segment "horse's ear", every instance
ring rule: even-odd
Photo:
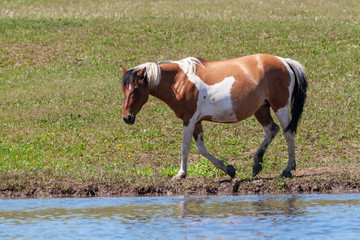
[[[137,72],[137,77],[140,79],[142,79],[144,76],[146,72],[146,67],[142,69]]]
[[[127,71],[124,67],[123,67],[120,65],[121,69],[124,75]]]
[[[146,86],[147,86],[148,82],[147,80],[146,67],[144,68],[139,71],[138,72],[137,74],[138,78],[141,82],[143,84]]]

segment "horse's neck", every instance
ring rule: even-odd
[[[181,108],[179,100],[182,98],[182,94],[184,94],[184,82],[177,75],[180,70],[178,64],[174,63],[169,63],[161,66],[161,79],[158,85],[152,89],[148,92],[153,96],[163,101],[175,111],[176,114],[177,109]]]
[[[169,65],[170,64],[165,64],[167,65],[161,66],[161,80],[160,80],[158,85],[151,89],[149,90],[150,94],[156,97],[165,102],[170,101],[171,101],[171,94],[170,94],[175,85],[176,81],[175,77],[177,73],[178,67],[176,68],[175,64],[171,64],[175,66],[166,66]]]

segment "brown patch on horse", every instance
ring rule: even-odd
[[[231,91],[232,98],[233,108],[238,120],[240,121],[249,117],[253,115],[263,104],[266,99],[266,94],[263,81],[265,75],[262,62],[259,55],[251,55],[253,56],[248,56],[237,59],[237,63],[239,64],[239,74],[235,76],[236,81],[235,81]]]
[[[265,74],[264,79],[267,80],[263,82],[266,86],[268,92],[266,97],[270,104],[272,109],[277,113],[277,110],[286,106],[288,102],[289,96],[289,87],[291,80],[290,75],[286,67],[282,62],[282,61],[275,57],[268,55],[264,55],[267,56],[263,58],[263,62]]]
[[[186,126],[188,125],[191,118],[195,113],[197,108],[198,94],[198,90],[196,86],[187,78],[186,74],[182,71],[177,63],[168,63],[160,65],[162,72],[162,76],[161,83],[154,89],[150,89],[150,94],[158,98],[166,103],[175,113],[177,117],[183,120],[183,124]]]
[[[273,119],[270,112],[270,106],[268,102],[269,101],[265,101],[263,105],[256,111],[255,116],[258,121],[259,121],[262,126],[265,126],[273,122]]]

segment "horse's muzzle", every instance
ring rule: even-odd
[[[125,117],[123,117],[123,119],[125,123],[130,125],[134,124],[136,116],[137,115],[129,115]]]

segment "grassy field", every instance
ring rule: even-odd
[[[258,53],[268,53],[297,60],[305,66],[309,80],[308,98],[296,138],[297,169],[325,168],[340,169],[345,177],[349,177],[343,166],[360,171],[360,6],[359,0],[333,1],[255,1],[251,0],[235,1],[174,1],[103,1],[79,0],[70,2],[65,0],[46,1],[42,0],[0,1],[0,189],[11,189],[15,191],[37,185],[59,188],[76,183],[149,184],[161,181],[167,182],[179,170],[182,133],[182,124],[165,104],[152,97],[138,115],[136,125],[129,126],[122,122],[122,98],[120,64],[128,68],[149,61],[176,60],[191,56],[195,56],[210,60],[217,60]],[[236,124],[204,123],[205,139],[209,152],[220,158],[226,158],[237,170],[237,178],[246,179],[251,177],[252,158],[264,135],[261,127],[253,117]],[[280,133],[270,147],[264,159],[264,168],[260,176],[280,174],[287,164],[287,149],[284,137]],[[223,176],[204,158],[200,156],[193,144],[190,156],[189,176],[214,178]]]

